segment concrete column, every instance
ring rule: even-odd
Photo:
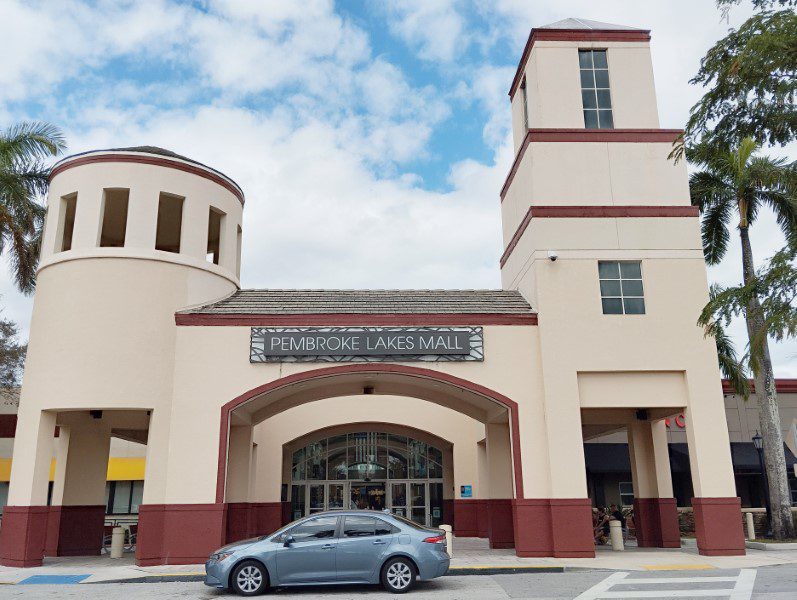
[[[252,426],[248,425],[230,426],[228,458],[226,492],[225,497],[226,502],[249,502],[249,494],[252,457]]]
[[[63,427],[66,432],[65,439],[58,444],[58,459],[66,461],[64,466],[57,465],[57,474],[61,474],[63,479],[54,484],[52,505],[85,506],[104,506],[105,492],[110,444],[110,429],[103,419],[94,419],[87,415],[81,415],[82,424]]]
[[[103,188],[79,189],[75,210],[75,217],[72,244],[72,249],[83,249],[96,248],[99,244],[101,226],[103,202]]]
[[[489,423],[485,425],[486,435],[486,444],[487,466],[489,478],[489,498],[487,502],[488,526],[488,535],[491,548],[514,548],[514,535],[512,509],[513,487],[513,468],[510,435],[508,423]]]
[[[692,501],[698,550],[703,555],[745,555],[745,545],[742,525],[740,500],[736,493],[724,405],[719,378],[695,377],[688,379],[689,404],[684,412],[693,486],[695,497]],[[712,374],[716,372],[715,367],[710,370]]]
[[[155,408],[150,413],[146,448],[145,475],[142,504],[147,505],[163,505],[166,501],[166,492],[167,474],[169,459],[170,413],[167,408]]]
[[[639,547],[680,547],[680,536],[676,503],[673,494],[665,421],[659,420],[654,422],[636,420],[629,424],[628,429],[629,452],[631,462],[634,491],[634,520]]]
[[[8,504],[12,506],[42,506],[46,505],[54,435],[56,424],[56,413],[35,410],[27,412],[22,405],[19,412],[13,451]]]
[[[56,418],[56,414],[37,410],[25,410],[23,401],[20,408],[13,454],[8,505],[4,508],[3,522],[0,532],[0,565],[15,567],[41,566],[47,531],[49,510],[46,504],[49,475]]]
[[[97,555],[101,550],[105,512],[105,492],[110,444],[110,426],[107,419],[94,418],[85,412],[66,415],[70,424],[62,426],[57,445],[56,468],[45,550],[45,555],[68,556]]]
[[[225,506],[227,511],[226,530],[226,541],[229,543],[249,537],[253,534],[253,508],[250,495],[251,484],[253,448],[253,427],[250,425],[230,426],[228,453],[227,477],[225,493]]]
[[[183,227],[181,238],[181,253],[205,261],[207,254],[208,225],[209,215],[209,207],[206,201],[195,197],[186,197],[183,204],[183,223],[190,223],[191,227]]]
[[[453,450],[454,490],[453,510],[454,514],[453,527],[454,534],[460,537],[480,537],[479,517],[480,511],[484,514],[486,508],[478,496],[479,492],[477,486],[478,473],[477,469],[478,461],[478,451],[477,444],[454,444]],[[462,486],[472,485],[473,496],[469,498],[462,498]],[[481,523],[486,524],[486,515],[482,514]],[[486,528],[482,527],[482,533],[486,534]]]
[[[234,273],[236,272],[237,266],[237,229],[238,225],[231,214],[225,214],[222,224],[222,229],[220,235],[220,266]]]
[[[138,248],[151,250],[155,248],[158,208],[160,190],[154,185],[138,184],[130,189],[128,205],[128,219],[126,231],[125,248]],[[81,199],[78,198],[78,205]]]

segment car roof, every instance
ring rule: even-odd
[[[346,510],[341,509],[337,510],[331,510],[316,512],[304,518],[307,518],[321,516],[362,516],[364,515],[369,516],[390,517],[394,516],[391,513],[380,511],[365,509],[350,509]]]

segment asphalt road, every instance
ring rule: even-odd
[[[646,598],[673,598],[702,600],[708,597],[732,600],[797,600],[797,566],[789,565],[756,569],[665,572],[617,572],[595,571],[537,574],[525,574],[482,576],[450,576],[421,584],[405,598],[412,600],[502,600],[506,599],[595,600],[603,598],[639,599]],[[0,587],[0,598],[67,598],[115,600],[161,599],[168,598],[215,599],[236,597],[194,582],[186,583],[161,583],[87,584],[73,585],[21,585]],[[371,598],[396,600],[396,596],[372,586],[316,587],[284,589],[266,596],[283,600],[348,599]]]

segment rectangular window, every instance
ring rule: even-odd
[[[608,71],[607,50],[579,50],[579,59],[581,90],[585,125],[586,129],[610,129],[614,127],[613,122],[612,110]]]
[[[179,196],[163,193],[161,193],[159,199],[157,223],[156,236],[156,250],[176,253],[180,253],[181,233],[182,217],[184,198]]]
[[[206,257],[208,262],[218,265],[220,261],[220,256],[221,240],[225,216],[222,212],[210,206],[209,211],[208,231],[207,248],[207,253]]]
[[[76,210],[77,194],[75,193],[61,198],[60,209],[60,217],[58,241],[56,251],[66,251],[71,250],[74,229]]]
[[[0,515],[2,515],[4,508],[7,503],[9,484],[8,482],[0,482]]]
[[[106,502],[106,510],[107,514],[137,514],[143,497],[143,491],[144,481],[140,480],[133,481],[111,481],[106,483],[106,490],[105,494]]]
[[[529,127],[529,119],[528,102],[526,82],[525,77],[522,82],[520,87],[521,91],[521,99],[523,112],[524,126],[524,131],[528,131]]]
[[[620,482],[619,484],[620,502],[622,506],[633,506],[634,496],[633,490],[633,486],[632,482]]]
[[[125,242],[125,235],[127,222],[129,193],[129,189],[105,189],[103,200],[103,214],[100,238],[100,247],[123,247]]]
[[[599,261],[598,266],[603,314],[645,314],[645,308],[641,270],[641,262],[615,261]]]

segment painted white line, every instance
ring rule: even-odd
[[[757,571],[754,569],[741,569],[735,586],[730,596],[730,600],[750,600],[752,596]]]
[[[737,582],[738,577],[716,577],[707,576],[703,577],[659,578],[628,578],[616,583],[618,585],[655,584],[682,583],[699,583],[722,582]]]
[[[698,590],[669,590],[639,591],[605,592],[600,593],[596,598],[621,598],[625,599],[638,598],[660,598],[683,597],[728,597],[735,590],[731,589],[727,589],[705,590],[702,589]]]
[[[618,583],[628,575],[628,572],[615,572],[594,586],[586,590],[572,600],[595,600],[600,597],[601,597],[613,586]]]

